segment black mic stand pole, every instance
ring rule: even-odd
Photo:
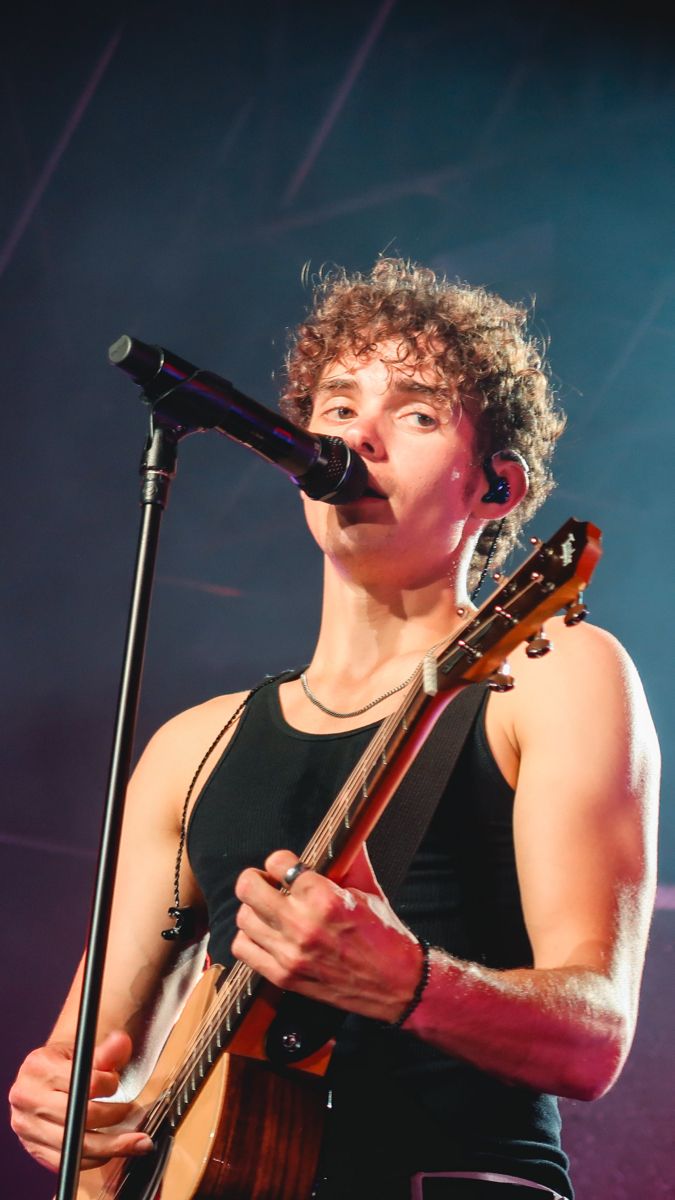
[[[69,1096],[56,1200],[74,1200],[78,1184],[87,1105],[113,892],[126,790],[129,777],[142,675],[155,564],[161,520],[176,467],[178,440],[190,430],[153,412],[141,466],[142,485],[141,500],[142,512],[114,731],[107,790],[91,914]]]

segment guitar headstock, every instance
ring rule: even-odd
[[[546,543],[535,540],[532,553],[516,572],[503,582],[447,646],[437,652],[437,690],[446,690],[460,682],[478,682],[495,676],[497,690],[509,690],[508,676],[500,686],[498,670],[512,649],[525,640],[531,641],[528,651],[534,658],[546,652],[549,647],[541,632],[544,621],[562,608],[566,610],[565,623],[575,624],[587,615],[582,596],[601,555],[601,532],[595,525],[570,518]]]

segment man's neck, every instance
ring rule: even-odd
[[[419,587],[374,586],[365,587],[338,572],[330,561],[326,559],[321,627],[310,670],[314,678],[358,681],[412,656],[422,657],[429,647],[442,640],[462,624],[471,606],[464,585],[445,577]]]

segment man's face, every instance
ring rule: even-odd
[[[396,341],[380,344],[369,357],[348,354],[325,367],[314,394],[310,431],[341,436],[366,462],[374,495],[366,494],[361,500],[335,507],[304,497],[307,521],[314,538],[339,569],[365,580],[397,582],[401,587],[422,586],[446,575],[471,520],[474,499],[485,479],[476,463],[474,426],[463,407],[439,401],[440,378],[430,363],[398,363]]]

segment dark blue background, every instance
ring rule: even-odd
[[[597,522],[605,533],[605,555],[589,594],[592,616],[624,641],[640,669],[663,743],[666,800],[672,793],[673,432],[672,373],[675,365],[674,52],[672,29],[648,4],[615,10],[610,4],[389,1],[337,5],[271,0],[97,6],[66,2],[57,6],[27,3],[4,15],[0,54],[0,274],[4,513],[4,794],[0,824],[8,1026],[3,1077],[10,1078],[26,1048],[46,1034],[83,935],[100,814],[137,521],[137,467],[147,419],[131,382],[106,364],[106,347],[123,332],[166,344],[272,406],[287,333],[310,301],[300,273],[331,261],[366,270],[381,251],[399,252],[519,300],[536,298],[535,325],[550,340],[554,376],[570,421],[558,458],[559,487],[534,525],[545,536],[571,514]],[[319,563],[300,516],[298,498],[283,476],[214,434],[184,442],[161,545],[138,741],[174,712],[216,693],[246,687],[266,672],[302,661],[316,633]],[[50,1184],[12,1148],[7,1151],[16,1196],[48,1197]],[[662,882],[673,883],[675,829],[670,804],[663,817]],[[612,1195],[632,1197],[637,1187],[620,1133],[609,1136],[626,1164]],[[588,1149],[590,1122],[579,1136],[580,1196],[598,1155]]]

